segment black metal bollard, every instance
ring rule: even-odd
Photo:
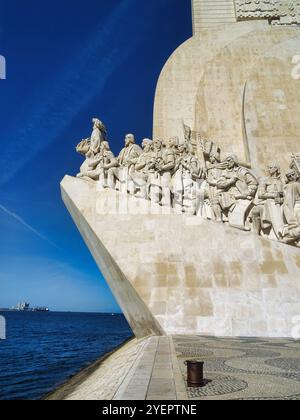
[[[187,367],[187,377],[188,387],[203,387],[206,385],[206,381],[204,379],[204,362],[197,361],[193,360],[194,361],[186,361],[185,364]]]

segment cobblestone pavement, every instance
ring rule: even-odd
[[[186,387],[188,398],[192,400],[295,400],[300,400],[300,341],[285,339],[234,339],[191,336],[173,336],[173,341],[180,368]],[[202,388],[187,388],[187,369],[183,362],[187,360],[197,360],[205,362],[204,374],[208,384]]]

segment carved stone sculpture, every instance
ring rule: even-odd
[[[300,246],[300,157],[293,155],[285,187],[281,178],[281,172],[277,163],[268,164],[268,176],[258,182],[251,170],[241,165],[235,155],[228,156],[225,160],[221,160],[221,149],[215,142],[204,139],[200,135],[184,124],[184,141],[175,136],[167,141],[144,139],[141,147],[137,145],[133,134],[126,135],[124,147],[117,158],[110,149],[104,124],[99,119],[93,119],[94,128],[91,137],[80,142],[75,150],[86,158],[77,176],[85,180],[97,182],[100,189],[109,188],[135,197],[169,209],[173,208],[176,213],[200,217],[221,222],[242,230],[252,231],[259,235],[294,245]]]
[[[153,155],[152,146],[152,140],[148,139],[144,139],[142,142],[142,148],[143,150],[136,163],[134,169],[131,173],[131,178],[135,185],[135,196],[138,198],[148,199],[148,188],[149,170],[150,172],[149,166]]]
[[[174,151],[170,142],[164,143],[161,139],[156,139],[153,143],[153,154],[151,159],[149,168],[151,173],[150,176],[150,199],[156,203],[164,206],[171,207],[171,186],[172,172],[175,167],[175,156]]]
[[[128,134],[125,138],[125,146],[120,153],[118,159],[119,167],[113,167],[108,170],[108,185],[110,188],[119,190],[121,192],[133,194],[135,193],[135,187],[134,182],[131,178],[131,172],[134,168],[143,150],[139,146],[135,144],[135,138],[133,134]]]
[[[296,25],[300,23],[300,4],[298,1],[284,0],[235,0],[236,6],[236,13],[238,20],[261,19],[267,19],[271,21],[273,25]]]
[[[157,167],[158,171],[160,175],[162,194],[162,198],[161,203],[164,206],[171,207],[171,192],[170,187],[172,176],[173,171],[175,167],[175,154],[173,148],[173,142],[174,141],[170,140],[165,143],[163,141],[162,146],[163,146],[162,151],[160,162]]]
[[[99,177],[100,187],[105,188],[109,187],[108,186],[107,178],[108,176],[108,171],[113,168],[117,168],[118,166],[118,161],[110,149],[109,143],[107,142],[103,142],[102,145],[101,159],[97,167],[96,171],[100,172],[99,173]]]
[[[282,227],[281,207],[283,203],[283,183],[281,179],[281,171],[277,163],[271,163],[268,167],[268,178],[261,180],[255,202],[254,201],[255,206],[252,211],[253,229],[259,235],[263,232],[270,234],[272,228],[277,238],[279,238],[279,233]]]
[[[88,158],[85,163],[81,169],[81,173],[77,177],[95,181],[100,181],[100,185],[103,189],[107,187],[107,171],[110,169],[118,166],[118,162],[113,153],[111,152],[109,142],[105,141],[101,143],[100,152],[92,158]]]
[[[94,123],[92,134],[90,140],[90,149],[89,151],[95,155],[99,153],[100,151],[100,147],[102,142],[107,140],[107,133],[105,125],[98,119],[94,117],[93,121],[93,125]]]
[[[224,164],[221,164],[219,155],[215,153],[211,153],[209,157],[209,163],[207,163],[207,179],[206,179],[208,187],[206,193],[206,197],[208,201],[211,206],[212,212],[209,216],[209,218],[212,218],[218,222],[222,222],[222,210],[220,204],[219,190],[217,186],[219,179],[221,179],[222,173],[224,169]]]
[[[80,173],[76,176],[80,178],[84,177],[96,180],[97,178],[94,172],[95,168],[97,165],[97,159],[99,159],[102,151],[101,148],[102,143],[107,140],[107,131],[105,126],[99,119],[95,118],[92,121],[93,125],[93,129],[91,137],[83,140],[77,145],[76,150],[78,153],[85,157],[85,161],[81,167]],[[88,175],[91,174],[91,176]]]
[[[173,138],[173,145],[175,156],[175,164],[174,171],[172,179],[172,188],[171,188],[173,196],[173,206],[177,213],[183,213],[183,204],[184,192],[183,175],[184,169],[182,163],[186,155],[186,143],[179,143],[179,138]]]
[[[201,186],[204,179],[204,171],[202,167],[198,158],[192,153],[190,145],[187,145],[185,155],[182,160],[183,175],[183,208],[184,212],[192,215],[196,213],[198,207],[198,203],[200,191]]]
[[[282,231],[282,238],[283,242],[288,243],[295,243],[300,241],[300,173],[296,169],[292,169],[286,174],[287,179],[287,183],[284,191],[285,195],[283,206],[283,212],[285,225]]]
[[[226,162],[226,169],[222,171],[222,174],[220,178],[216,183],[218,204],[216,202],[215,206],[219,206],[223,217],[228,218],[230,224],[235,227],[245,230],[245,226],[246,214],[249,209],[257,191],[258,183],[253,174],[245,168],[239,165],[238,161],[236,156],[232,155],[227,157]]]

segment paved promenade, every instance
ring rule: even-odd
[[[186,379],[186,368],[183,362],[188,359],[197,359],[205,362],[205,378],[211,381],[205,388],[186,388],[189,400],[262,400],[267,399],[300,400],[300,342],[286,339],[226,339],[177,336],[173,338],[182,374]]]
[[[85,400],[240,400],[273,400],[300,400],[300,342],[286,339],[224,339],[194,336],[174,336],[172,337],[151,337],[144,340],[133,340],[126,344],[108,357],[86,370],[81,372],[46,399]],[[209,382],[205,388],[188,388],[186,381],[186,368],[184,361],[193,359],[205,361],[205,379]]]

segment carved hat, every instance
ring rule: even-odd
[[[97,118],[93,118],[93,120],[92,121],[95,126],[102,131],[102,132],[107,133],[106,127],[105,126],[102,121]]]
[[[239,162],[237,155],[233,154],[230,154],[232,155],[228,155],[226,158],[226,161],[230,160],[229,159],[234,161],[236,165],[237,164],[238,166]]]
[[[146,138],[142,140],[142,145],[143,147],[147,146],[151,146],[153,142],[152,141],[151,139]]]

